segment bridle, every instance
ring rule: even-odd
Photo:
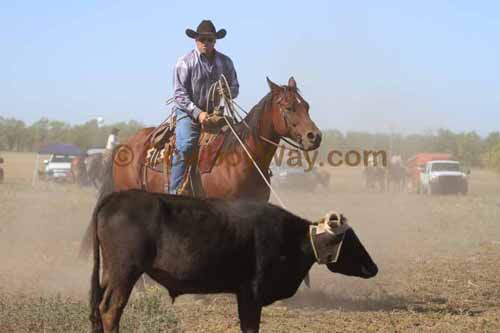
[[[207,111],[210,102],[214,105],[217,89],[218,88],[225,93],[220,95],[221,99],[227,107],[233,119],[235,119],[242,123],[250,130],[250,127],[243,117],[239,114],[234,106],[236,105],[240,111],[242,111],[246,116],[249,113],[233,100],[230,90],[228,82],[225,76],[222,74],[220,79],[211,85],[208,91],[207,102]],[[264,141],[279,148],[291,150],[289,147],[279,144],[280,139],[284,141],[289,145],[296,149],[304,151],[305,150],[304,146],[293,141],[284,136],[278,134],[278,143],[259,134],[259,138]],[[288,115],[290,111],[282,105],[283,97],[281,96],[274,102],[278,104],[279,110],[286,128],[290,130]],[[288,88],[285,88],[285,97],[288,92]],[[299,101],[304,99],[299,94]]]
[[[276,101],[277,105],[278,104],[280,115],[281,113],[282,117],[286,129],[290,130],[289,122],[288,117],[290,111],[287,108],[283,107],[283,103],[282,102],[283,98],[281,95]],[[305,149],[303,145],[302,144],[298,144],[295,142],[282,135],[279,135],[279,139],[281,139],[287,143],[288,144],[297,149],[304,151]],[[264,137],[260,136],[261,139],[278,147],[288,149],[288,148]],[[288,92],[288,88],[285,88],[285,96],[286,98]],[[304,99],[296,92],[302,100]]]
[[[295,142],[288,138],[282,135],[278,134],[278,142],[276,142],[262,135],[258,135],[260,139],[278,148],[289,150],[293,150],[288,147],[284,145],[277,143],[282,140],[294,148],[300,150],[305,150],[304,146]],[[247,116],[249,114],[246,110],[233,100],[230,94],[229,86],[228,86],[229,98],[225,102],[234,118],[239,118],[239,121],[244,124],[246,128],[250,129],[250,127],[243,117],[235,110],[234,105]],[[275,102],[278,103],[279,111],[285,124],[286,129],[290,131],[288,116],[290,111],[282,104],[283,97],[280,96]],[[222,74],[221,81],[223,82],[227,82],[225,77]],[[215,89],[210,88],[209,91],[214,91]],[[220,81],[216,81],[213,85],[217,84]],[[304,98],[299,95],[300,99],[304,100]],[[285,94],[288,92],[285,90]],[[223,98],[227,98],[224,95]],[[233,116],[237,114],[237,117]]]

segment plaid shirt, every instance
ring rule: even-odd
[[[215,50],[214,60],[211,65],[207,58],[196,49],[179,59],[176,64],[174,71],[174,98],[178,107],[196,120],[201,112],[205,111],[207,100],[208,91],[211,85],[218,80],[223,73],[229,84],[232,97],[236,98],[239,92],[239,84],[232,60],[227,56]]]

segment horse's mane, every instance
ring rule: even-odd
[[[257,137],[259,131],[260,125],[259,121],[260,121],[262,113],[266,110],[268,103],[271,102],[272,96],[273,95],[269,93],[261,99],[259,103],[254,106],[244,119],[244,121],[232,126],[240,139],[244,141],[250,136]],[[240,145],[238,140],[229,128],[224,134],[225,136],[223,145],[221,149],[223,152],[228,153],[234,152]],[[249,126],[247,127],[244,122]]]

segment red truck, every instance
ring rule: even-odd
[[[409,191],[414,192],[420,193],[421,189],[420,186],[420,182],[421,172],[423,172],[425,168],[426,163],[431,161],[438,160],[452,160],[452,155],[447,153],[418,153],[407,160],[407,176],[409,180],[408,184],[409,188]]]

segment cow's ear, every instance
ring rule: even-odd
[[[280,92],[281,94],[282,89],[281,87],[273,82],[267,77],[266,78],[267,82],[270,88],[271,92],[274,96],[277,96]]]
[[[288,85],[290,88],[297,89],[297,85],[295,80],[293,76],[291,76],[288,81]]]

